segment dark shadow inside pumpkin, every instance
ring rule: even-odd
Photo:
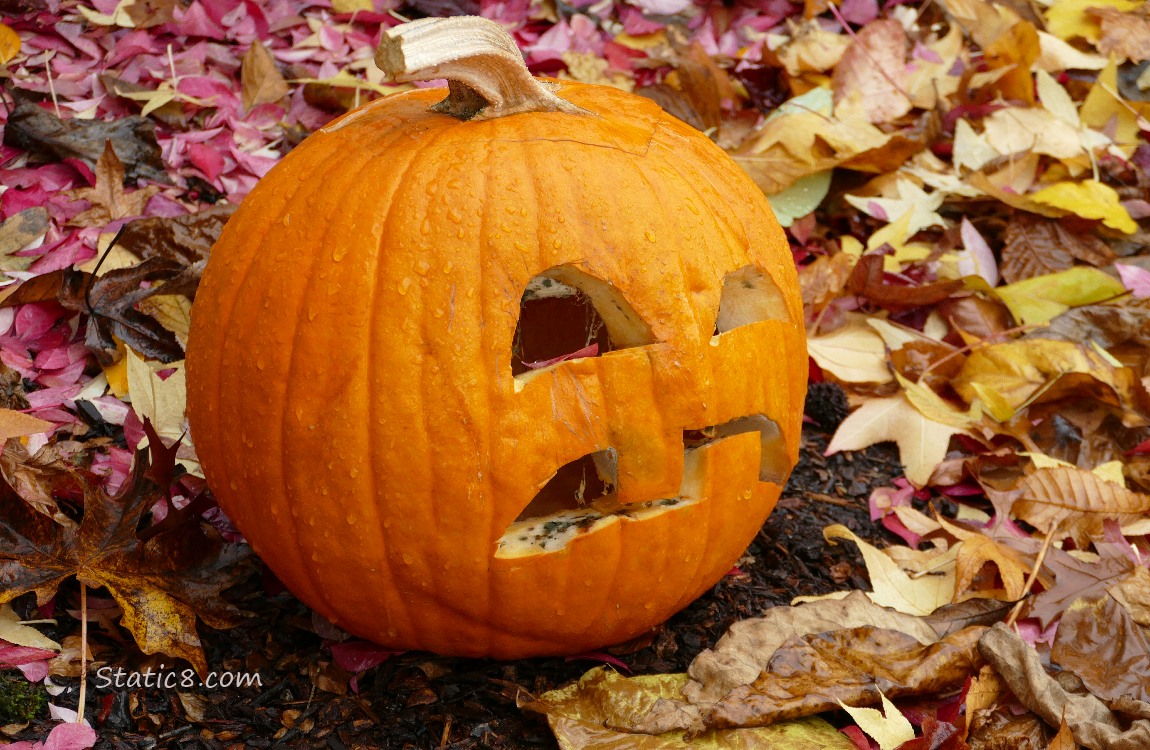
[[[584,456],[561,467],[541,489],[515,520],[515,524],[553,517],[570,515],[571,511],[583,511],[579,518],[596,519],[611,515],[626,515],[637,506],[648,508],[654,503],[670,508],[684,498],[666,498],[619,506],[613,499],[618,474],[617,453],[612,448]],[[722,424],[684,432],[685,463],[689,465],[691,452],[734,435],[757,432],[761,438],[760,481],[782,483],[789,469],[785,444],[778,424],[761,413],[734,419]],[[690,472],[684,469],[684,482]]]
[[[520,300],[520,313],[512,342],[512,374],[518,376],[569,360],[597,356],[619,349],[654,343],[654,338],[645,322],[613,286],[571,266],[556,266],[531,279]]]
[[[774,281],[759,268],[749,265],[727,274],[724,278],[714,336],[718,336],[737,327],[767,320],[788,320],[789,316],[784,297]]]

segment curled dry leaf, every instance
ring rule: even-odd
[[[830,724],[816,717],[780,723],[767,727],[705,731],[687,741],[680,730],[668,730],[655,735],[634,729],[655,708],[678,697],[687,678],[684,674],[656,675],[625,678],[604,667],[599,667],[584,675],[577,684],[542,694],[537,698],[521,704],[522,708],[545,715],[561,746],[567,750],[686,750],[693,748],[712,750],[768,750],[772,748],[805,747],[833,750],[853,750],[854,744]]]
[[[999,624],[986,631],[979,643],[979,650],[988,663],[994,667],[1019,702],[1039,716],[1051,727],[1060,726],[1065,718],[1076,742],[1091,750],[1140,750],[1150,746],[1150,719],[1142,718],[1129,722],[1116,715],[1098,698],[1091,694],[1071,692],[1044,671],[1038,653],[1004,625]]]
[[[912,578],[897,565],[894,560],[880,550],[864,541],[844,526],[835,524],[824,529],[824,536],[830,543],[839,538],[854,541],[862,553],[874,591],[867,595],[876,603],[911,615],[928,615],[939,607],[952,601],[955,593],[955,573],[954,562],[958,548],[952,548],[937,558],[934,573]]]
[[[1020,212],[1007,224],[1002,251],[1002,262],[1000,268],[1003,276],[1009,283],[1069,269],[1076,260],[1100,267],[1108,265],[1114,261],[1115,255],[1105,243],[1095,235],[1072,231],[1061,222]]]
[[[1040,469],[1022,478],[1010,493],[1016,497],[1011,509],[1012,514],[1044,532],[1060,529],[1073,538],[1078,549],[1086,549],[1091,539],[1101,538],[1103,534],[1103,522],[1107,519],[1116,519],[1120,523],[1134,521],[1150,511],[1150,495],[1136,492],[1102,479],[1095,474],[1075,467],[1056,466]]]
[[[777,650],[762,675],[751,685],[734,689],[718,703],[705,719],[707,726],[718,728],[763,726],[782,720],[838,709],[840,702],[856,706],[878,704],[882,694],[892,697],[938,693],[957,688],[978,671],[982,661],[977,649],[978,640],[986,629],[981,627],[966,628],[930,645],[924,645],[906,633],[878,628],[862,627],[800,637],[789,641]]]
[[[751,684],[766,667],[773,653],[788,640],[794,637],[835,630],[870,626],[905,632],[924,645],[936,642],[937,634],[922,619],[876,604],[862,592],[854,591],[843,599],[830,599],[808,602],[792,607],[774,607],[762,616],[734,623],[713,649],[707,649],[698,655],[687,670],[692,680],[684,689],[684,697],[691,703],[705,705],[713,703],[737,687]]]

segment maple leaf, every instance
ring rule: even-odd
[[[965,593],[985,565],[990,564],[996,567],[1002,580],[1005,598],[1009,601],[1015,601],[1026,595],[1025,583],[1030,567],[1017,551],[984,534],[963,528],[940,517],[937,522],[949,533],[956,537],[961,543],[957,546],[955,565],[955,583],[957,596]]]
[[[41,604],[51,598],[62,581],[74,576],[86,586],[106,588],[123,610],[123,625],[131,632],[144,653],[162,653],[184,658],[203,675],[208,667],[195,628],[197,614],[210,626],[223,629],[237,624],[239,613],[220,593],[235,583],[244,569],[237,564],[245,554],[239,545],[228,546],[186,527],[141,542],[136,533],[147,510],[163,497],[163,491],[145,478],[149,465],[144,452],[138,452],[132,475],[121,492],[112,497],[86,480],[82,519],[78,525],[63,526],[38,513],[5,486],[0,487],[0,603],[6,603],[27,592],[35,592]]]
[[[1106,546],[1100,548],[1100,558],[1093,562],[1081,560],[1058,548],[1051,546],[1043,562],[1043,568],[1054,576],[1054,585],[1036,595],[1030,602],[1029,616],[1038,618],[1041,626],[1044,630],[1076,600],[1080,598],[1096,596],[1129,574],[1134,566],[1133,561]],[[1032,553],[1038,549],[1039,540],[1023,540],[1031,548]]]
[[[950,416],[941,413],[929,418],[911,402],[904,392],[895,396],[870,399],[844,420],[836,432],[826,450],[826,456],[845,450],[859,450],[879,442],[893,441],[898,444],[900,457],[909,480],[919,487],[927,484],[934,469],[944,460],[951,436],[965,434],[967,429],[954,421],[942,421],[937,417]],[[951,410],[957,418],[963,413]]]
[[[878,743],[880,750],[895,750],[906,742],[915,739],[915,731],[909,720],[889,701],[884,693],[879,692],[883,708],[882,712],[872,708],[858,708],[845,705],[840,700],[840,705],[866,734]]]
[[[105,142],[104,151],[97,161],[95,170],[96,182],[94,187],[76,189],[68,192],[72,197],[89,201],[92,206],[71,219],[70,224],[84,227],[101,226],[126,217],[142,215],[149,199],[159,191],[158,187],[150,186],[128,193],[124,191],[124,168],[110,141]]]
[[[937,558],[935,574],[912,578],[890,557],[858,537],[844,526],[835,524],[824,529],[824,536],[830,543],[837,539],[846,539],[855,542],[863,556],[873,590],[867,594],[874,603],[908,614],[927,615],[939,607],[952,601],[955,591],[954,548]]]

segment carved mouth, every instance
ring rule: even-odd
[[[616,480],[616,453],[610,449],[587,455],[562,467],[540,491],[498,541],[496,557],[505,558],[548,553],[564,548],[574,539],[625,519],[638,521],[707,500],[698,491],[701,458],[706,449],[732,437],[754,432],[759,433],[761,446],[759,481],[780,484],[789,468],[783,439],[777,423],[761,414],[738,418],[722,424],[684,432],[684,457],[683,478],[678,496],[625,504],[620,504],[614,491]]]

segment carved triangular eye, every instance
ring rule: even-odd
[[[789,320],[789,315],[783,295],[770,277],[754,265],[744,267],[730,273],[724,278],[714,334],[719,335],[741,326],[767,320]]]
[[[557,266],[531,279],[521,298],[520,313],[512,344],[512,373],[516,376],[572,359],[599,356],[614,350],[654,343],[650,328],[616,288],[608,283],[570,266]]]

